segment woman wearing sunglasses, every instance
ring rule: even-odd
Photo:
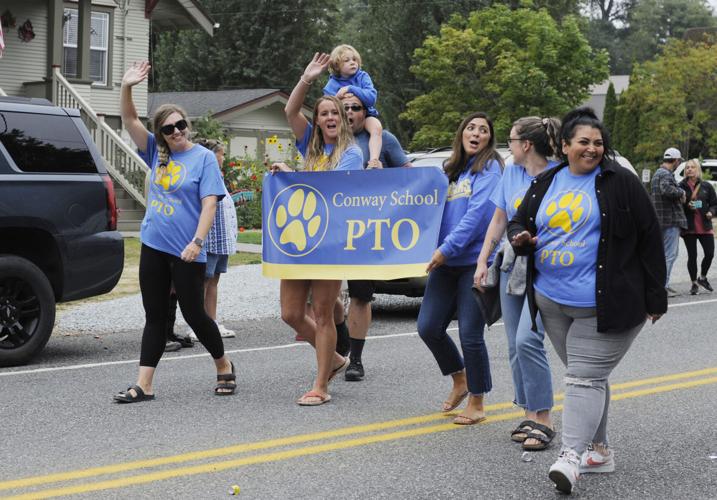
[[[142,241],[139,270],[139,280],[146,320],[142,338],[139,374],[136,384],[113,397],[119,403],[131,403],[154,399],[152,382],[156,368],[165,348],[165,332],[169,311],[169,295],[173,283],[181,310],[187,322],[213,358],[217,373],[216,395],[232,395],[236,389],[234,366],[226,356],[218,327],[205,311],[203,293],[206,256],[203,244],[214,219],[217,203],[226,193],[215,154],[189,140],[189,124],[184,110],[172,104],[166,104],[157,109],[153,118],[154,135],[148,131],[140,121],[132,99],[132,87],[146,79],[150,68],[148,61],[131,66],[124,75],[121,86],[120,103],[122,121],[151,171],[146,213],[142,223],[140,237]]]

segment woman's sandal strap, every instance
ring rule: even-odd
[[[555,435],[555,431],[552,429],[542,424],[537,423],[533,426],[533,430],[529,433],[529,437],[534,437],[530,435],[534,431],[541,431],[549,440],[553,439]],[[539,432],[538,435],[540,435]]]
[[[236,379],[236,374],[232,373],[230,374],[218,374],[217,377],[217,381],[235,381]]]

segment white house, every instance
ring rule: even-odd
[[[590,97],[583,105],[591,107],[594,109],[599,119],[602,120],[606,101],[606,97],[610,82],[612,83],[617,97],[629,86],[629,81],[630,75],[611,75],[608,80],[596,85],[591,86],[590,91]]]
[[[288,97],[286,93],[276,89],[242,89],[215,91],[150,93],[148,106],[150,115],[163,103],[173,103],[185,108],[191,120],[210,115],[221,123],[226,134],[230,138],[227,154],[234,156],[248,155],[262,159],[266,153],[272,161],[287,159],[296,154],[293,148],[294,138],[285,116],[284,110]],[[302,111],[308,120],[312,118],[312,109],[303,105]]]
[[[200,29],[212,35],[215,23],[197,0],[3,0],[0,6],[4,35],[5,49],[0,62],[0,95],[19,97],[43,97],[60,106],[81,109],[83,117],[115,181],[130,197],[120,216],[120,228],[127,217],[140,217],[144,203],[143,188],[146,166],[117,133],[121,126],[119,115],[119,87],[125,70],[131,62],[149,59],[150,34],[181,29]],[[140,116],[147,117],[147,83],[137,86],[132,94]]]

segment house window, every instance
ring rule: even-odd
[[[89,75],[91,80],[100,85],[107,85],[110,15],[103,12],[92,12],[90,27],[90,62]],[[63,74],[68,77],[77,77],[77,66],[78,52],[77,48],[78,32],[78,10],[66,8],[64,12],[63,25]]]

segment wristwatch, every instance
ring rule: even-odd
[[[194,244],[201,248],[203,246],[204,242],[204,240],[198,237],[195,237],[192,241]]]

